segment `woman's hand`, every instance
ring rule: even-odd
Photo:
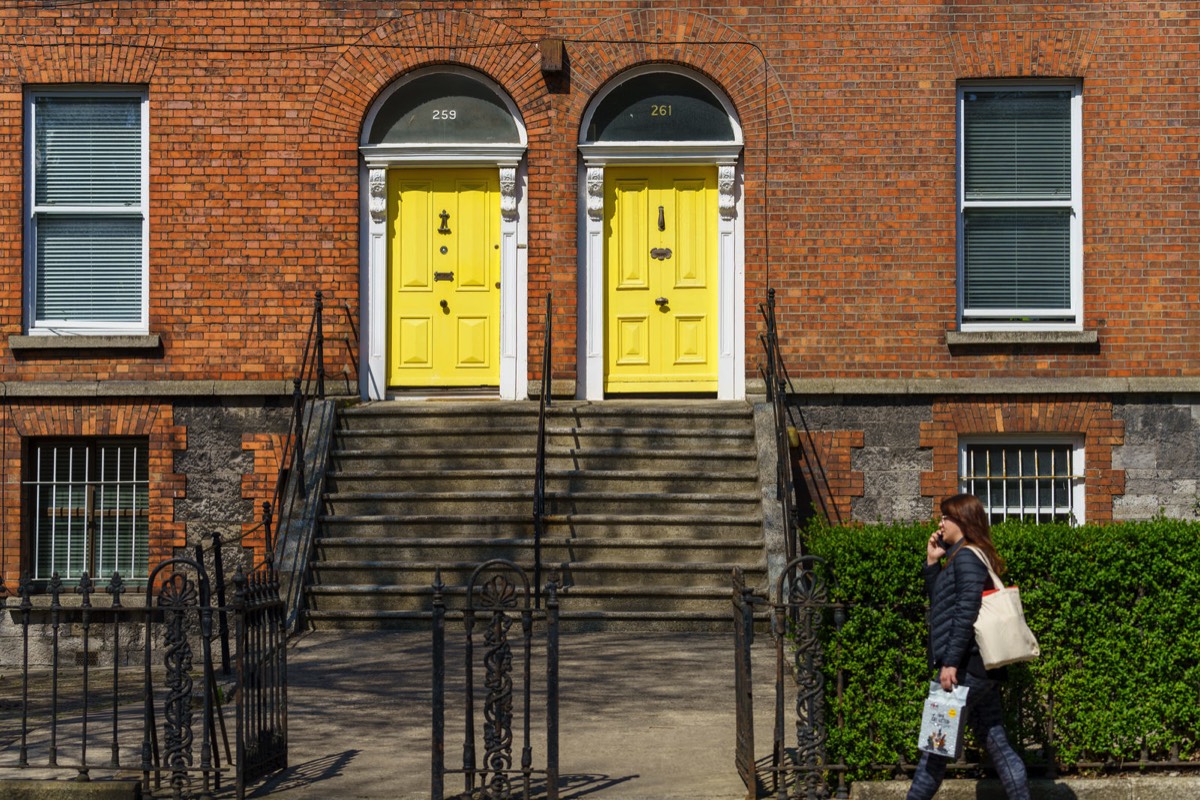
[[[941,687],[946,691],[952,691],[953,687],[958,684],[957,677],[957,667],[944,666],[941,669],[939,677]]]
[[[942,547],[939,536],[940,530],[936,530],[930,534],[927,544],[927,565],[931,565],[935,564],[945,555],[946,551],[944,547]]]

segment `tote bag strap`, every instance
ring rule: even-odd
[[[1001,591],[1004,587],[1002,581],[992,568],[989,560],[981,549],[972,545],[966,545],[965,548],[971,550],[980,558],[987,570],[993,582],[994,588]]]

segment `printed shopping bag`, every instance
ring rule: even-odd
[[[937,681],[931,681],[928,696],[924,704],[918,747],[920,751],[953,759],[957,759],[961,754],[963,747],[963,721],[968,691],[968,687],[957,685],[949,692],[945,691]]]

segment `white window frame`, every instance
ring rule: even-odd
[[[958,319],[959,329],[964,332],[1009,331],[1083,331],[1083,256],[1082,113],[1083,107],[1082,84],[1078,81],[989,81],[960,81],[957,94],[957,237]],[[1071,91],[1071,196],[1069,200],[967,200],[965,188],[965,95],[974,90]],[[1066,309],[1017,308],[972,310],[965,307],[966,279],[964,219],[968,210],[1029,208],[1066,209],[1070,211],[1070,307]],[[1070,318],[1064,321],[1037,320],[1038,316]],[[1014,318],[1032,318],[1027,323]]]
[[[69,335],[144,335],[148,333],[149,272],[148,266],[149,218],[149,101],[147,89],[124,86],[97,85],[50,89],[42,88],[28,89],[25,94],[25,149],[24,298],[25,330],[30,335],[54,336]],[[90,99],[99,98],[133,98],[141,101],[140,151],[141,155],[140,204],[116,207],[102,206],[37,206],[36,201],[36,100],[46,97]],[[90,215],[135,217],[141,219],[140,319],[136,321],[82,320],[36,319],[37,297],[37,226],[39,218],[56,214],[78,216]]]
[[[971,448],[986,447],[1026,447],[1045,446],[1070,448],[1070,506],[1068,510],[1074,524],[1082,524],[1085,520],[1085,449],[1082,437],[1061,435],[1057,436],[1030,436],[988,437],[964,437],[959,440],[958,477],[959,491],[978,496],[990,517],[993,513],[990,492],[987,487],[988,479],[968,476],[968,453]],[[1032,509],[1022,514],[1040,519],[1047,509],[1036,504],[1022,506],[1019,499],[1016,503],[1006,503],[1005,508]],[[1013,480],[1036,480],[1036,474]],[[982,488],[978,483],[985,484]]]

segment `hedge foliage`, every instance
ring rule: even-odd
[[[1092,525],[1002,523],[993,530],[994,539],[1009,568],[1004,583],[1019,585],[1029,625],[1039,639],[1043,655],[1035,662],[1010,667],[1006,693],[1007,730],[1032,766],[1053,757],[1065,771],[1094,762],[1124,762],[1172,757],[1200,760],[1200,524],[1157,518],[1146,522]],[[829,561],[836,583],[834,598],[854,605],[844,625],[827,643],[828,686],[833,686],[835,669],[842,668],[845,685],[841,700],[832,699],[832,719],[843,717],[843,726],[829,725],[829,757],[850,767],[850,778],[880,777],[878,766],[917,759],[916,742],[921,707],[931,674],[926,661],[926,602],[919,574],[932,524],[810,528],[805,534],[811,552]]]

